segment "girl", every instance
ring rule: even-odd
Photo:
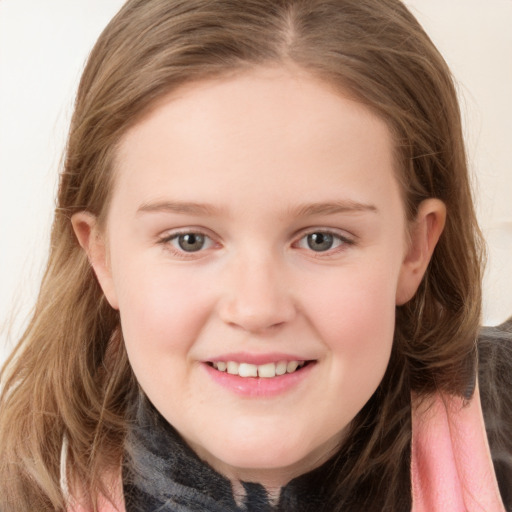
[[[25,510],[230,511],[393,511],[503,511],[510,483],[510,423],[498,416],[506,383],[490,386],[488,422],[500,480],[498,485],[483,424],[477,375],[477,333],[480,314],[481,239],[472,204],[455,91],[447,66],[414,18],[398,0],[129,0],[101,35],[89,59],[79,87],[56,209],[50,258],[33,319],[4,371],[0,411],[0,509],[4,512]],[[506,344],[499,344],[502,365],[512,360]],[[494,370],[495,354],[479,371]]]

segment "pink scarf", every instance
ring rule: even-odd
[[[411,469],[413,502],[413,512],[504,512],[505,508],[501,500],[488,445],[477,385],[474,395],[469,404],[465,405],[461,398],[439,394],[421,402],[413,397],[412,434],[412,465]]]
[[[482,413],[478,385],[470,403],[465,405],[461,398],[440,394],[420,401],[413,396],[412,435],[412,463],[411,470],[413,505],[412,512],[505,512],[497,484],[489,449]],[[125,508],[123,499],[121,479],[118,477],[111,480],[115,504],[103,500],[100,504],[99,512],[124,512]],[[69,507],[69,512],[89,512],[79,505]]]

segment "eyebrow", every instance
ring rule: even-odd
[[[221,209],[213,205],[202,203],[176,201],[157,201],[159,202],[148,203],[144,203],[138,208],[137,213],[173,213],[195,215],[202,215],[209,216],[219,214]]]
[[[372,212],[376,213],[379,211],[375,205],[363,203],[351,200],[339,200],[341,201],[324,202],[306,203],[298,206],[297,208],[293,208],[290,213],[295,216],[299,216],[329,215],[342,213],[363,212]]]

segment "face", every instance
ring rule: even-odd
[[[413,274],[404,211],[394,166],[392,138],[385,123],[360,104],[299,70],[258,69],[233,77],[188,85],[172,93],[125,135],[117,156],[116,183],[104,233],[87,238],[95,229],[94,219],[74,219],[75,230],[88,252],[109,302],[119,310],[127,352],[137,379],[153,404],[201,457],[229,477],[282,483],[317,466],[329,457],[339,445],[350,422],[378,387],[388,364],[393,339],[395,308],[417,285]]]

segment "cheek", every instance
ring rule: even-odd
[[[316,292],[309,294],[307,307],[310,320],[333,356],[334,364],[338,366],[339,375],[354,376],[353,371],[355,367],[359,376],[367,378],[371,375],[382,376],[387,365],[392,345],[395,322],[395,297],[397,276],[389,271],[389,267],[369,269],[365,267],[360,270],[356,268],[347,269],[340,273],[338,277],[334,276],[323,291],[316,287],[309,287]]]
[[[117,285],[120,315],[124,338],[129,352],[137,353],[144,359],[161,351],[172,355],[185,352],[189,349],[197,338],[205,320],[208,317],[212,300],[208,289],[201,287],[197,278],[187,272],[170,272],[166,265],[152,264],[125,263],[118,266],[119,279],[115,279]]]

